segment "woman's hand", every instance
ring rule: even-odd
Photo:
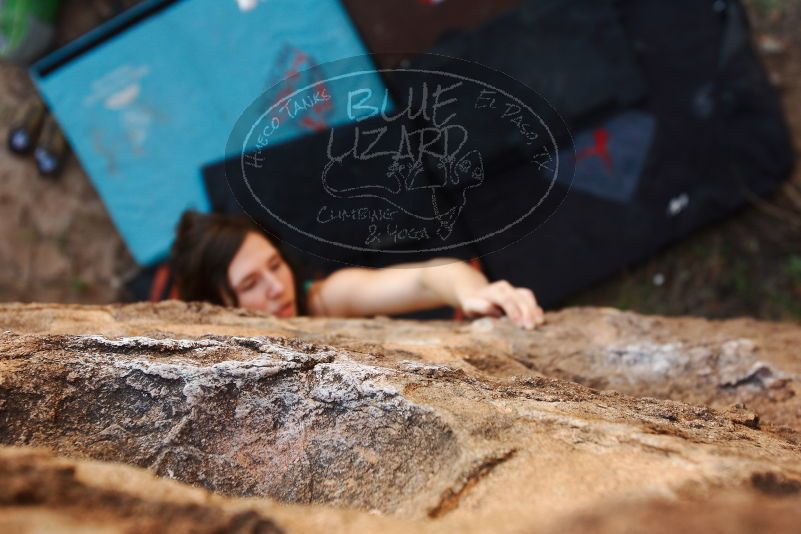
[[[482,273],[461,260],[450,258],[436,258],[425,262],[399,265],[394,268],[374,269],[353,268],[341,269],[319,283],[309,297],[309,305],[312,315],[336,316],[369,316],[381,314],[396,314],[434,308],[446,305],[461,309],[468,316],[495,316],[508,315],[513,323],[523,328],[532,329],[544,322],[544,315],[531,290],[524,288],[517,288],[505,281],[490,283]]]
[[[544,323],[544,312],[539,306],[532,291],[527,288],[518,288],[503,280],[486,285],[479,289],[470,290],[459,296],[459,304],[464,313],[469,317],[487,315],[496,317],[506,314],[514,324],[523,328],[532,329]]]

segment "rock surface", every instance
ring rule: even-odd
[[[13,446],[0,451],[0,478],[11,481],[0,490],[0,531],[54,525],[147,531],[173,524],[176,531],[431,531],[626,532],[646,522],[656,531],[705,532],[712,525],[726,531],[797,532],[801,519],[801,328],[746,320],[714,322],[699,319],[647,317],[605,309],[572,309],[549,315],[547,325],[534,332],[519,331],[504,320],[482,319],[471,323],[320,319],[283,320],[210,306],[165,303],[158,305],[107,306],[3,305],[0,313],[0,444]],[[158,479],[139,469],[96,462],[119,462],[150,470]]]

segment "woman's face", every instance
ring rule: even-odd
[[[237,298],[239,306],[250,310],[266,312],[281,317],[291,317],[297,314],[294,280],[291,270],[278,251],[265,237],[256,232],[249,232],[228,267],[228,281]]]

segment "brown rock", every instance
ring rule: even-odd
[[[673,525],[691,533],[713,526],[758,524],[777,532],[795,532],[801,501],[801,421],[797,391],[800,362],[794,357],[801,335],[799,327],[744,321],[719,322],[646,317],[604,309],[575,309],[549,315],[547,325],[533,333],[515,329],[504,320],[484,319],[471,323],[322,319],[283,320],[205,305],[169,303],[109,307],[14,305],[0,306],[0,442],[5,445],[45,447],[71,457],[125,463],[226,496],[268,498],[305,507],[215,496],[188,515],[154,489],[148,504],[130,504],[156,529],[173,513],[192,528],[214,514],[224,531],[236,516],[223,511],[256,503],[248,524],[293,531],[336,530],[353,521],[353,532],[381,530],[459,531],[576,531],[627,532],[641,521],[658,521],[658,533]],[[30,526],[46,515],[122,529],[131,527],[128,504],[93,507],[93,500],[108,502],[104,489],[70,492],[49,487],[102,486],[91,474],[72,479],[85,465],[16,449],[0,452],[0,471],[36,495],[20,509],[20,491],[0,493],[0,519]],[[16,469],[6,457],[27,454],[29,468]],[[125,486],[117,498],[125,502],[143,488]],[[761,509],[769,509],[773,519],[759,519]],[[58,465],[74,466],[75,472],[59,471]],[[169,482],[146,480],[153,488]]]

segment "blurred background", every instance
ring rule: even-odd
[[[623,2],[623,26],[646,84],[645,94],[626,106],[655,116],[660,145],[655,140],[639,178],[639,191],[625,203],[599,204],[598,218],[630,220],[635,201],[648,207],[660,188],[649,188],[648,181],[672,180],[668,173],[648,172],[667,168],[653,152],[670,153],[673,160],[693,161],[672,170],[685,193],[666,192],[668,216],[693,206],[695,188],[711,200],[703,215],[682,222],[679,229],[646,239],[639,235],[629,243],[612,225],[585,239],[606,250],[593,269],[593,250],[578,240],[571,250],[561,238],[572,228],[587,224],[569,220],[572,212],[586,214],[593,198],[573,204],[567,199],[556,222],[544,224],[536,233],[559,236],[560,249],[549,248],[547,238],[521,242],[483,263],[487,275],[534,287],[550,308],[568,305],[603,305],[649,313],[698,315],[712,317],[750,316],[801,322],[801,165],[792,166],[801,148],[801,0],[746,0],[741,3],[699,1],[715,18],[698,17],[680,1],[671,9],[686,10],[675,17],[638,12],[637,1]],[[149,298],[158,254],[133,254],[131,240],[120,236],[125,214],[119,214],[101,173],[88,173],[58,132],[76,144],[69,125],[38,117],[39,88],[47,92],[58,117],[59,95],[58,78],[88,55],[87,51],[69,52],[43,64],[38,61],[99,26],[102,39],[92,45],[93,54],[164,15],[163,11],[133,17],[128,9],[142,5],[136,1],[80,0],[29,2],[7,0],[0,4],[5,59],[0,64],[0,125],[8,141],[0,152],[0,301],[87,303],[106,303]],[[463,2],[459,0],[394,0],[390,2],[342,2],[341,12],[353,22],[350,31],[369,52],[465,50],[470,58],[492,64],[492,50],[505,48],[492,40],[504,24],[522,24],[536,16],[538,6],[552,7],[547,22],[560,10],[582,9],[582,2]],[[666,81],[686,77],[688,86],[701,88],[693,93],[693,113],[715,115],[731,93],[733,111],[705,133],[726,149],[682,153],[688,141],[669,146],[660,130],[669,130],[669,121],[681,114],[681,87],[660,93],[661,74]],[[595,109],[571,123],[578,151],[582,132],[597,133],[616,112]],[[683,55],[661,62],[647,36],[664,33],[664,43],[686,43]],[[711,177],[704,169],[725,169],[735,155],[744,159],[735,163],[749,173],[743,180],[726,185],[725,179]],[[723,73],[704,97],[705,52],[709,52]],[[40,152],[13,133],[25,123],[38,125]],[[231,1],[244,11],[270,8],[270,1]],[[740,5],[749,24],[731,27]],[[577,272],[560,280],[561,261]],[[143,241],[168,239],[164,236],[138,235],[137,248]],[[36,20],[20,29],[20,12]],[[791,134],[786,148],[782,143],[785,120]],[[522,41],[532,37],[521,28],[513,38]],[[626,251],[611,254],[604,239]],[[178,47],[185,34],[176,31],[174,38]],[[545,261],[550,266],[538,274],[537,265]],[[183,0],[166,4],[190,4],[201,0]],[[696,130],[690,121],[682,137]],[[634,36],[644,33],[645,45]],[[735,38],[738,48],[725,44]],[[697,23],[688,32],[686,22]]]

